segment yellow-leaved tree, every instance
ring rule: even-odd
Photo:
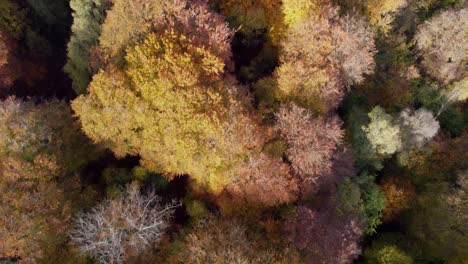
[[[85,132],[94,140],[104,142],[119,155],[140,155],[145,166],[153,171],[177,175],[188,174],[209,180],[205,183],[215,191],[225,179],[212,177],[219,171],[225,170],[234,159],[230,154],[233,150],[224,143],[223,129],[231,99],[227,89],[219,79],[224,67],[222,60],[201,46],[197,46],[185,36],[173,31],[166,31],[161,34],[150,33],[142,43],[128,50],[126,58],[128,69],[103,71],[95,75],[89,87],[89,96],[78,98],[73,104],[74,109],[80,117]]]
[[[127,46],[123,63],[110,64],[94,76],[88,88],[90,94],[76,98],[72,105],[80,119],[85,133],[95,141],[102,143],[120,156],[139,155],[143,166],[152,171],[164,174],[169,178],[179,175],[189,175],[192,180],[192,188],[201,193],[209,192],[216,195],[227,194],[265,205],[275,205],[293,200],[297,186],[286,165],[280,160],[261,154],[263,144],[274,134],[260,126],[251,113],[249,97],[245,93],[246,89],[238,85],[226,70],[232,66],[230,44],[232,34],[221,16],[209,10],[207,4],[202,2],[187,3],[180,8],[166,8],[160,24],[152,25],[141,41],[133,40]],[[259,197],[260,191],[242,192],[235,187],[246,181],[254,191],[261,187],[273,195]],[[252,161],[260,161],[264,164],[274,163],[285,169],[269,172],[269,166],[265,165],[259,174],[257,167],[250,167]],[[112,9],[108,17],[113,17]],[[103,35],[107,31],[104,24]],[[111,58],[114,53],[107,53]],[[184,1],[176,1],[179,5]]]
[[[408,4],[408,0],[367,0],[366,11],[372,25],[380,28],[383,32],[387,32],[391,28],[391,24],[399,10],[404,7]]]
[[[237,29],[241,32],[247,35],[257,35],[262,33],[266,33],[272,43],[277,45],[284,36],[288,28],[298,24],[309,15],[308,14],[315,9],[317,4],[315,0],[260,0],[256,1],[248,0],[218,0],[220,8],[222,13],[231,19],[233,27]]]

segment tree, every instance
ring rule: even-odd
[[[186,10],[178,10],[184,16],[178,16],[169,9],[165,18],[167,23],[159,26],[159,31],[147,35],[144,41],[129,49],[126,58],[127,68],[102,71],[95,75],[89,87],[89,95],[80,97],[73,102],[73,107],[80,118],[85,132],[96,142],[103,142],[118,155],[137,154],[142,157],[142,164],[152,171],[169,175],[190,174],[200,183],[219,193],[226,179],[219,174],[236,159],[228,157],[235,151],[227,149],[223,142],[230,101],[234,100],[230,92],[230,85],[220,81],[227,61],[230,56],[230,31],[224,21],[208,10],[206,5],[191,4]],[[105,39],[108,33],[106,27],[115,25],[108,24],[121,8],[131,9],[135,2],[122,1],[117,3],[109,13],[101,36],[101,44],[106,49]],[[191,23],[192,18],[205,23]],[[115,32],[115,35],[128,34],[124,32]],[[134,41],[130,35],[127,41]],[[157,4],[150,1],[147,5]],[[111,47],[116,49],[119,44]]]
[[[165,204],[163,204],[158,196],[151,192],[147,195],[143,195],[134,187],[129,187],[126,193],[112,200],[105,200],[94,208],[88,213],[77,216],[74,221],[74,227],[70,232],[70,237],[73,243],[79,247],[82,254],[88,254],[94,258],[100,263],[123,263],[129,254],[138,254],[149,246],[160,241],[167,228],[170,226],[170,221],[175,209],[179,204],[175,201]]]
[[[310,12],[314,12],[317,8],[317,1],[301,0],[286,0],[282,1],[276,0],[265,0],[255,1],[243,0],[239,1],[233,0],[218,0],[219,6],[222,13],[230,19],[233,28],[238,28],[241,33],[250,37],[257,37],[265,32],[270,42],[277,46],[284,36],[288,28],[294,27],[305,19]]]
[[[372,234],[376,232],[376,228],[381,222],[382,215],[386,204],[384,193],[382,193],[375,182],[375,177],[371,175],[364,174],[351,178],[346,178],[339,184],[337,192],[334,198],[334,206],[338,214],[342,216],[350,215],[362,220],[365,234]]]
[[[143,41],[127,49],[126,62],[121,68],[112,65],[96,74],[89,86],[89,95],[80,97],[73,102],[72,106],[80,118],[84,132],[95,141],[102,143],[113,150],[118,156],[139,155],[143,166],[152,172],[161,173],[170,179],[177,175],[190,174],[192,187],[196,192],[220,195],[229,184],[231,193],[235,193],[238,199],[269,205],[294,200],[296,187],[285,164],[279,159],[273,159],[260,155],[264,143],[270,139],[272,133],[262,127],[251,112],[253,108],[244,87],[240,86],[224,72],[231,62],[230,40],[232,33],[220,16],[209,10],[206,4],[177,2],[183,6],[180,10],[169,9],[165,11],[164,23],[154,26],[153,32],[147,34]],[[261,192],[237,192],[235,186],[250,179],[249,185],[275,191],[276,197],[261,197]],[[251,161],[259,162],[261,169],[248,167]],[[278,171],[270,172],[267,165],[277,167]],[[271,181],[279,184],[264,184],[273,175]],[[109,19],[114,9],[109,12]]]
[[[272,0],[260,1],[256,2],[248,1],[233,1],[227,0],[225,1],[219,1],[219,6],[222,13],[226,16],[233,19],[233,28],[240,27],[243,33],[250,35],[251,34],[256,34],[260,33],[260,31],[268,28],[269,18],[273,13],[279,11],[272,8],[279,5],[279,1]]]
[[[413,50],[414,43],[404,34],[400,34],[393,32],[386,35],[381,34],[377,34],[375,42],[379,51],[375,56],[376,65],[375,74],[360,86],[355,87],[358,92],[365,96],[371,105],[379,105],[385,109],[397,111],[411,104],[411,98],[412,84],[418,76],[415,65],[416,61]]]
[[[247,209],[250,207],[257,209],[260,207],[271,207],[296,200],[298,191],[299,181],[292,175],[290,167],[279,158],[273,158],[263,153],[254,154],[247,158],[230,171],[228,176],[230,181],[225,190],[225,196],[221,196],[218,202],[222,209],[224,214],[240,208]]]
[[[11,87],[15,81],[21,81],[21,83],[29,88],[33,86],[35,82],[43,78],[46,72],[45,64],[37,59],[43,57],[48,53],[50,46],[47,40],[41,34],[37,26],[28,17],[31,11],[16,1],[6,0],[0,1],[0,45],[4,50],[0,56],[0,89],[3,96],[11,94],[16,91],[4,89]]]
[[[0,235],[2,239],[0,243],[0,258],[20,258],[19,262],[32,263],[68,263],[72,251],[68,246],[68,239],[66,233],[69,227],[72,214],[79,208],[87,206],[94,195],[92,189],[82,187],[77,174],[68,175],[52,156],[44,154],[40,154],[31,161],[2,156],[0,160],[0,189],[2,196],[0,203]],[[78,261],[78,257],[73,260]]]
[[[207,49],[220,56],[225,63],[229,63],[231,55],[230,42],[233,33],[227,26],[222,16],[211,11],[207,5],[206,1],[195,1],[191,4],[190,1],[170,1],[152,0],[148,1],[138,0],[127,1],[117,0],[107,15],[106,19],[102,27],[102,33],[100,39],[100,46],[111,59],[118,62],[122,60],[125,54],[125,50],[143,39],[148,32],[155,32],[162,35],[166,31],[175,30],[197,44],[205,44]],[[121,17],[127,17],[122,21]]]
[[[461,80],[450,85],[446,90],[442,91],[445,100],[442,101],[441,106],[437,114],[437,116],[438,116],[444,112],[452,103],[456,102],[460,102],[464,101],[468,99],[468,77],[466,77]]]
[[[465,78],[459,81],[452,84],[449,88],[447,95],[446,95],[448,103],[452,101],[463,101],[468,99],[468,77],[465,77]]]
[[[215,171],[220,170],[230,162],[227,157],[232,152],[223,145],[223,129],[228,111],[224,105],[230,97],[226,88],[222,83],[210,81],[217,80],[225,65],[205,50],[192,45],[190,41],[174,32],[168,32],[162,36],[151,34],[145,42],[135,48],[128,56],[129,68],[126,74],[119,71],[113,72],[101,72],[94,76],[89,88],[89,96],[80,97],[73,102],[73,107],[79,116],[86,134],[95,141],[104,143],[120,156],[128,154],[141,154],[144,166],[153,171],[170,175],[189,174],[205,183],[211,182],[211,188],[219,190],[221,178],[215,179]],[[183,53],[186,48],[196,53]],[[199,83],[201,81],[209,81],[206,85]],[[182,46],[174,45],[181,40]],[[214,59],[215,65],[208,64]]]
[[[3,66],[8,63],[8,56],[11,51],[7,44],[7,39],[4,32],[2,31],[0,31],[0,43],[1,47],[0,58],[0,66]]]
[[[416,195],[416,191],[413,185],[409,181],[397,176],[392,176],[384,179],[384,180],[380,185],[380,187],[385,196],[386,205],[383,214],[383,221],[386,222],[394,220],[398,217],[401,212],[410,208],[414,200]]]
[[[408,0],[368,0],[366,6],[366,12],[370,20],[370,23],[375,26],[380,28],[383,32],[387,32],[391,28],[391,24],[393,21],[397,12],[403,8],[408,4]]]
[[[67,45],[67,52],[68,58],[67,63],[64,68],[64,72],[68,73],[73,82],[73,88],[77,94],[84,93],[88,84],[91,80],[91,76],[94,72],[90,64],[90,49],[98,43],[99,36],[101,32],[101,26],[104,21],[106,12],[110,7],[110,0],[70,0],[70,6],[73,10],[72,17],[73,15],[72,34],[69,42]]]
[[[46,69],[42,62],[38,61],[33,54],[25,51],[25,47],[21,46],[19,41],[11,37],[9,33],[0,29],[0,47],[2,50],[0,53],[0,88],[1,94],[5,96],[11,94],[16,91],[11,89],[16,82],[27,85],[29,87],[34,86],[35,82],[43,78],[46,72]]]
[[[0,30],[0,88],[10,87],[19,76],[20,74],[19,65],[16,58],[13,53],[16,48],[16,42],[8,36],[6,32]]]
[[[288,147],[285,153],[288,158],[291,162],[296,175],[302,180],[310,183],[313,185],[319,185],[322,177],[330,171],[332,167],[332,157],[343,137],[343,132],[340,127],[342,122],[336,117],[328,118],[322,117],[314,119],[309,111],[294,104],[282,107],[276,116],[278,129],[285,139]]]
[[[454,81],[457,81],[465,77],[465,70],[464,66],[466,62],[467,50],[466,38],[468,25],[465,18],[468,14],[468,8],[457,10],[450,9],[441,12],[419,26],[418,30],[415,37],[417,49],[422,58],[421,64],[427,73],[438,81],[443,84],[448,84]]]
[[[372,243],[371,246],[364,251],[364,255],[366,263],[387,264],[413,264],[413,259],[406,253],[397,246],[390,241],[386,241],[383,239],[378,239]]]
[[[346,15],[339,19],[338,23],[341,30],[336,30],[333,32],[336,49],[332,56],[332,60],[339,65],[341,65],[342,73],[345,84],[359,84],[363,82],[366,75],[373,74],[375,65],[374,57],[377,51],[374,42],[374,31],[364,18],[350,15]]]
[[[65,102],[54,99],[37,104],[31,101],[23,101],[10,96],[7,100],[0,102],[0,155],[10,156],[28,160],[33,160],[35,156],[41,153],[47,153],[54,156],[58,163],[70,172],[76,171],[88,162],[96,158],[99,154],[99,149],[91,145],[88,140],[81,132],[78,123],[73,119],[70,108]]]
[[[465,147],[468,142],[468,134],[463,134],[459,137],[452,138],[452,137],[448,135],[444,136],[442,135],[428,145],[428,148],[424,148],[411,151],[406,159],[402,160],[404,165],[411,173],[411,181],[416,187],[424,186],[432,182],[452,181],[456,171],[464,168],[465,161],[468,157],[468,153],[465,151]]]
[[[338,14],[339,8],[328,5],[325,5],[320,8],[320,12],[311,12],[307,18],[300,24],[295,27],[290,29],[282,45],[283,51],[281,62],[291,61],[303,58],[303,60],[312,66],[319,67],[322,63],[329,64],[332,68],[336,68],[344,71],[344,78],[347,83],[359,83],[363,81],[363,75],[373,73],[374,64],[373,55],[376,53],[374,41],[374,33],[364,19],[356,16],[346,15],[340,18]],[[313,39],[314,43],[309,42]]]
[[[354,177],[356,175],[357,171],[355,167],[355,155],[353,149],[347,144],[345,143],[338,146],[337,150],[333,153],[331,161],[332,165],[330,170],[325,174],[321,176],[320,186],[319,190],[326,190],[332,193],[336,191],[337,186],[342,182],[344,178],[350,177]],[[311,197],[310,195],[316,193],[317,189],[317,186],[308,186],[305,184],[300,184],[301,190],[305,197]]]
[[[399,163],[405,166],[409,164],[412,155],[418,155],[419,150],[437,134],[440,127],[438,121],[433,116],[431,112],[423,108],[421,108],[413,112],[408,109],[404,109],[400,114],[398,121],[400,128],[403,147],[398,156]]]
[[[98,152],[79,131],[78,124],[73,120],[69,106],[64,101],[54,100],[44,101],[38,104],[31,101],[27,102],[12,97],[0,102],[0,189],[2,196],[0,203],[0,235],[5,238],[0,244],[1,257],[21,257],[24,261],[33,263],[38,259],[46,259],[55,251],[63,251],[67,240],[65,234],[71,215],[79,204],[87,200],[87,192],[82,192],[77,172],[82,166],[97,156]],[[79,194],[81,199],[74,200]]]
[[[371,144],[373,149],[379,154],[385,156],[391,155],[398,151],[402,148],[401,135],[400,127],[395,122],[392,116],[388,114],[381,107],[377,106],[368,114],[370,121],[369,125],[362,128],[366,134],[367,138]]]
[[[8,33],[13,39],[18,40],[22,37],[26,28],[26,24],[27,18],[26,20],[27,11],[19,6],[18,4],[13,1],[9,0],[4,0],[0,2],[0,28]]]
[[[347,117],[345,121],[347,132],[353,148],[356,154],[356,166],[359,171],[368,167],[372,167],[378,170],[382,169],[382,157],[378,155],[367,137],[365,130],[364,132],[365,125],[368,125],[368,117],[366,113],[361,109],[355,106],[349,111],[349,112]]]
[[[358,257],[361,251],[359,247],[359,241],[362,234],[362,230],[358,221],[351,218],[345,219],[336,217],[328,207],[321,210],[316,210],[303,206],[299,206],[286,224],[289,239],[296,245],[296,247],[305,253],[308,263],[352,263],[353,260]]]
[[[372,74],[374,65],[373,57],[375,50],[373,39],[373,33],[363,20],[352,16],[339,17],[338,8],[328,5],[324,5],[316,12],[310,12],[303,22],[289,29],[281,43],[280,65],[273,74],[276,84],[270,85],[268,94],[273,94],[275,101],[286,102],[293,101],[299,105],[313,110],[318,113],[327,112],[337,108],[345,94],[345,84],[349,84],[362,82],[365,74]]]
[[[337,8],[324,8],[320,15],[311,15],[303,22],[299,25],[289,30],[287,35],[282,44],[282,52],[280,55],[280,66],[274,73],[278,83],[277,88],[281,97],[281,101],[291,98],[297,102],[300,106],[313,108],[317,112],[327,112],[326,105],[338,106],[337,98],[342,98],[343,94],[341,81],[339,78],[339,70],[335,68],[336,64],[328,63],[328,58],[334,49],[333,42],[332,32],[335,28],[329,18],[335,17],[339,14]],[[326,95],[333,96],[330,98]]]
[[[50,43],[44,37],[41,32],[40,26],[36,23],[30,19],[31,14],[31,10],[17,1],[7,0],[2,0],[0,3],[0,26],[1,30],[9,34],[11,38],[18,42],[20,46],[24,49],[25,53],[33,56],[44,57],[48,55],[50,51]]]
[[[421,108],[411,113],[409,109],[405,109],[400,113],[399,122],[401,127],[402,141],[405,146],[412,146],[421,147],[425,143],[434,137],[437,133],[439,129],[439,122],[433,117],[433,113],[423,108]]]
[[[112,7],[108,12],[103,25],[102,26],[102,32],[99,41],[100,46],[117,61],[124,57],[125,48],[134,44],[143,38],[145,34],[149,32],[153,27],[156,24],[164,19],[163,11],[171,6],[174,1],[168,1],[152,0],[148,1],[142,0],[133,0],[129,1],[123,0],[115,0]],[[177,3],[182,3],[185,1],[177,1]]]
[[[212,215],[204,219],[199,220],[195,223],[193,228],[184,238],[182,250],[176,257],[179,263],[286,263],[304,263],[304,262],[294,248],[285,241],[275,241],[269,238],[269,235],[249,225],[245,221],[233,218],[217,217]]]
[[[408,238],[412,242],[415,259],[419,259],[425,262],[433,262],[462,263],[467,257],[467,253],[465,249],[467,245],[466,206],[466,173],[459,175],[459,182],[460,186],[451,186],[444,182],[430,184],[426,187],[424,192],[419,194],[417,198],[415,207],[409,215],[408,228]]]
[[[68,1],[64,0],[26,0],[30,6],[35,12],[37,14],[50,26],[57,26],[61,29],[66,26],[69,14],[68,5]]]
[[[32,161],[28,161],[0,155],[0,189],[2,196],[0,203],[0,234],[2,238],[0,245],[0,257],[19,257],[27,263],[33,263],[47,253],[46,248],[51,249],[61,242],[72,212],[71,204],[63,187],[56,179],[63,174],[63,170],[59,167],[54,159],[46,155],[38,155]],[[76,191],[74,181],[67,181],[69,191]]]
[[[310,12],[317,12],[318,7],[321,3],[319,1],[299,0],[283,0],[282,3],[282,9],[284,24],[289,28],[293,27],[299,24],[306,19]]]
[[[448,173],[453,172],[457,170],[463,169],[464,160],[468,157],[468,153],[464,151],[464,147],[468,142],[468,133],[464,132],[461,136],[454,138],[447,136],[446,138],[442,138],[436,141],[436,143],[432,145],[432,155],[430,158],[430,171],[438,171],[442,173]]]

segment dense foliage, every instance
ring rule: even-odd
[[[70,40],[68,43],[67,53],[68,57],[67,63],[64,68],[64,71],[68,73],[73,83],[73,88],[78,95],[85,92],[91,78],[91,74],[96,70],[97,65],[93,65],[92,55],[97,57],[97,54],[93,53],[93,48],[97,45],[99,36],[101,31],[101,24],[103,23],[105,16],[105,11],[110,7],[110,0],[70,0],[70,6],[74,11],[73,16],[74,22],[71,29],[72,33]]]
[[[462,0],[0,0],[0,263],[129,264],[163,263],[324,264],[367,263],[371,264],[466,263],[468,243],[467,208],[468,147],[467,2]]]
[[[37,104],[31,101],[25,101],[13,98],[9,98],[4,101],[0,101],[0,169],[0,186],[2,195],[0,217],[2,242],[0,242],[0,251],[3,257],[11,257],[20,256],[26,262],[32,262],[34,258],[44,258],[56,247],[60,247],[66,238],[67,229],[72,213],[78,209],[72,203],[80,204],[84,201],[76,200],[80,194],[86,196],[81,189],[79,184],[80,180],[76,172],[84,165],[97,157],[99,152],[93,147],[79,130],[79,126],[72,117],[69,105],[63,101],[55,99]]]

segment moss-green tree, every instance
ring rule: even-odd
[[[381,223],[381,219],[385,205],[385,195],[380,190],[375,181],[375,176],[364,174],[354,178],[345,178],[338,188],[338,189],[335,199],[334,197],[336,209],[339,215],[352,215],[364,221],[366,227],[365,232],[367,234],[372,234],[376,232],[377,226]]]
[[[73,88],[77,94],[84,93],[93,73],[90,62],[90,49],[98,43],[98,39],[101,32],[101,25],[105,18],[105,13],[110,5],[110,0],[71,0],[70,5],[73,11],[72,16],[73,16],[72,35],[68,44],[67,49],[68,60],[64,70],[69,75],[72,80]]]

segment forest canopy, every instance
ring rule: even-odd
[[[0,0],[0,263],[72,263],[76,264],[175,263],[315,264],[328,263],[410,264],[415,263],[465,263],[468,258],[467,192],[468,172],[468,3],[464,0],[47,0]]]

